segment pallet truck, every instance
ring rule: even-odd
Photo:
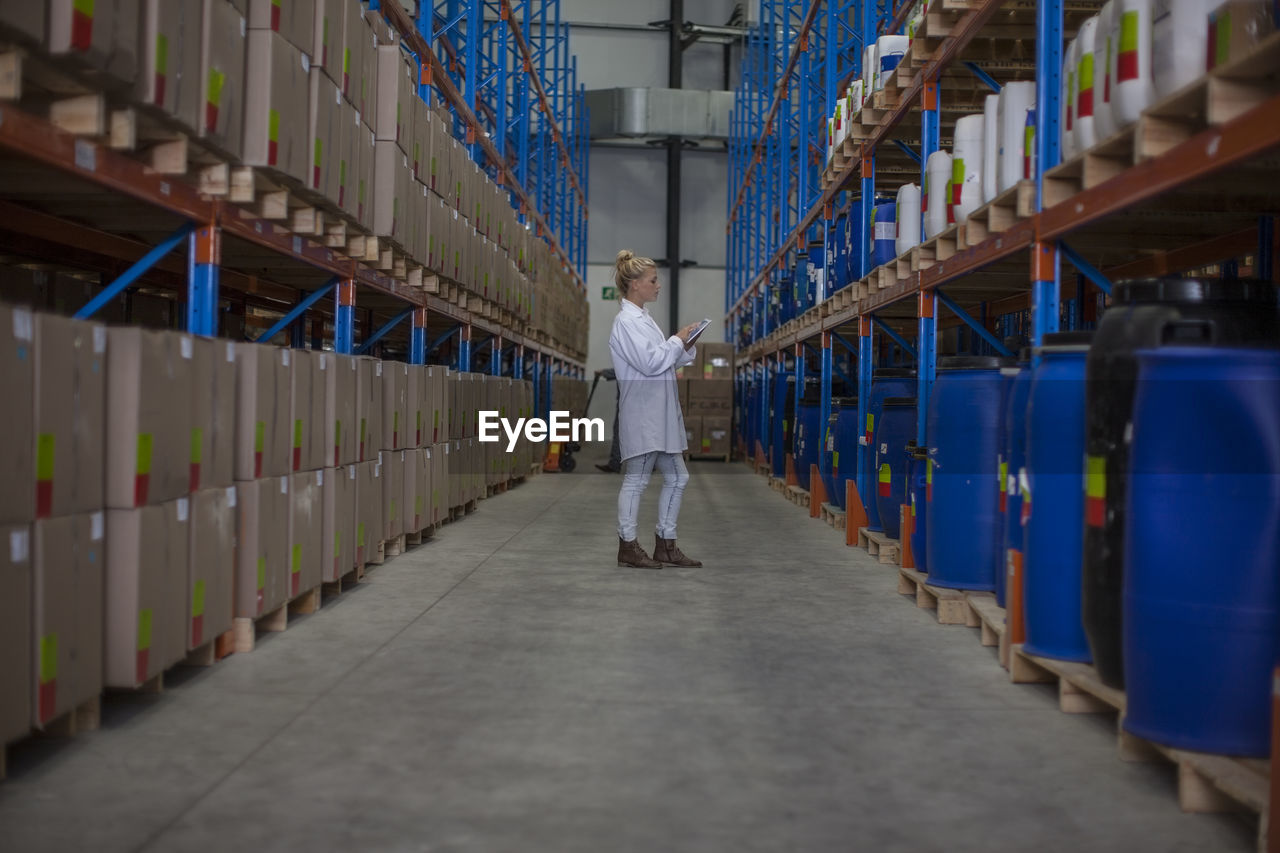
[[[576,460],[573,455],[581,451],[582,447],[579,442],[553,442],[549,444],[548,452],[544,461],[543,471],[549,473],[563,472],[570,473],[576,469]],[[585,409],[589,411],[599,381],[603,378],[607,381],[616,381],[615,371],[611,369],[596,370]]]

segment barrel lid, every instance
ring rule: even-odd
[[[914,368],[902,368],[886,367],[884,368],[878,368],[873,371],[873,378],[900,378],[913,377],[917,374]]]
[[[952,356],[938,359],[937,371],[974,370],[997,370],[1004,367],[1014,366],[1014,359],[986,356]]]
[[[1277,304],[1277,288],[1273,283],[1257,279],[1245,279],[1226,281],[1216,279],[1167,277],[1157,278],[1134,279],[1118,282],[1113,289],[1113,296],[1116,304],[1161,303],[1205,303],[1222,302],[1273,305]]]
[[[1051,333],[1045,334],[1042,339],[1042,345],[1036,349],[1040,353],[1071,352],[1087,351],[1094,335],[1094,331],[1088,330]]]
[[[917,397],[891,397],[886,399],[882,402],[884,407],[915,407],[917,404]]]

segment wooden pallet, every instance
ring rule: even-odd
[[[189,651],[181,665],[192,667],[208,667],[232,653],[234,649],[234,631],[228,631]]]
[[[898,590],[900,594],[914,596],[918,608],[936,610],[939,624],[950,625],[967,625],[969,621],[969,608],[962,591],[929,586],[926,576],[913,569],[899,567],[899,575]]]
[[[966,624],[970,627],[980,628],[981,644],[986,647],[999,647],[1005,632],[1005,610],[997,604],[993,594],[984,592],[965,592],[964,597],[969,609],[968,618]]]
[[[960,242],[960,249],[975,246],[1005,231],[1034,214],[1035,192],[1034,181],[1023,180],[978,209],[969,214],[963,225],[963,238]]]
[[[437,522],[426,526],[419,530],[413,533],[405,533],[405,539],[406,545],[417,546],[422,544],[429,539],[433,537],[441,525]]]
[[[1269,816],[1270,766],[1268,760],[1241,758],[1183,750],[1156,743],[1127,732],[1123,724],[1127,704],[1124,692],[1104,685],[1092,665],[1056,660],[1027,654],[1019,644],[1012,648],[1010,676],[1015,683],[1059,683],[1059,708],[1065,713],[1117,713],[1117,741],[1119,756],[1124,761],[1149,761],[1163,758],[1174,764],[1177,772],[1179,806],[1184,812],[1197,813],[1243,812],[1259,815],[1259,849],[1264,849]]]
[[[786,484],[785,479],[769,475],[768,483],[771,490],[785,495],[787,487]]]
[[[404,553],[406,545],[406,537],[404,533],[397,536],[381,541],[375,551],[377,559],[372,562],[378,565],[382,564],[386,559],[398,556]]]
[[[364,571],[363,567],[352,569],[334,581],[326,581],[321,584],[322,596],[333,596],[338,595],[360,583],[364,576]]]
[[[33,737],[59,738],[74,736],[79,733],[99,730],[101,723],[101,696],[94,696],[45,724],[44,728],[30,732]],[[0,782],[7,778],[7,744],[0,743]]]
[[[235,643],[234,649],[237,654],[251,652],[255,649],[258,632],[281,632],[286,629],[288,622],[289,603],[287,602],[259,617],[235,617],[233,624]]]
[[[1205,129],[1226,123],[1259,105],[1280,91],[1280,33],[1273,33],[1258,44],[1252,52],[1212,71],[1147,108],[1137,122],[1047,172],[1044,180],[1043,201],[1046,208],[1062,203],[1080,192],[1100,185],[1137,164],[1161,155]]]
[[[844,530],[846,527],[846,512],[838,507],[824,501],[821,506],[821,516],[824,521],[838,530]]]
[[[867,528],[859,528],[857,532],[857,546],[866,549],[870,556],[878,556],[880,563],[895,565],[899,563],[900,547],[898,540],[889,537],[882,532],[872,531]]]
[[[785,493],[789,501],[799,506],[807,508],[810,504],[810,495],[808,491],[797,485],[787,486]]]

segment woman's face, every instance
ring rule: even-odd
[[[656,301],[660,290],[656,268],[649,268],[637,279],[632,282],[629,288],[628,298],[638,305],[642,306],[648,303]]]

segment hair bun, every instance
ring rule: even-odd
[[[616,257],[616,263],[626,263],[630,261],[635,257],[633,251],[624,249],[624,250],[619,251]]]

